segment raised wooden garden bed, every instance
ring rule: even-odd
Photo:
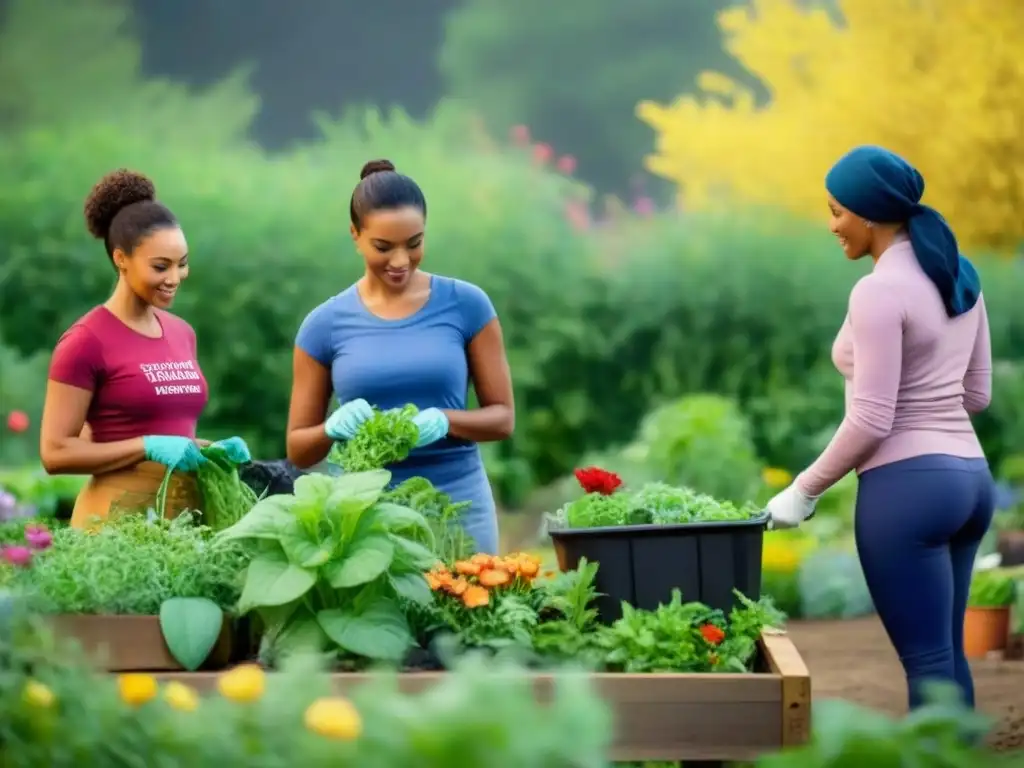
[[[50,617],[49,621],[56,637],[76,639],[94,664],[107,672],[147,672],[184,671],[183,667],[170,653],[161,630],[159,616],[62,614]],[[233,636],[233,624],[225,620],[220,636],[203,667],[207,669],[222,669],[232,662]]]
[[[616,733],[610,759],[617,761],[670,760],[706,761],[747,760],[806,742],[810,734],[811,686],[808,670],[792,642],[785,634],[765,634],[761,639],[757,672],[742,674],[631,674],[601,673],[593,676],[599,691],[614,710]],[[185,682],[203,693],[215,690],[217,672],[159,674],[158,680]],[[417,693],[436,683],[444,672],[414,672],[401,675],[400,688],[407,693]],[[332,675],[337,694],[344,695],[370,678],[368,674],[340,673]],[[537,701],[544,701],[550,696],[552,677],[544,674],[534,674]]]

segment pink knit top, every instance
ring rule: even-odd
[[[872,273],[859,280],[851,292],[848,313],[831,350],[833,362],[846,381],[846,414],[835,436],[817,460],[796,479],[797,487],[812,496],[818,496],[853,469],[860,473],[888,463],[927,454],[943,454],[970,458],[984,455],[968,415],[986,409],[991,397],[992,364],[988,320],[982,296],[972,310],[955,318],[948,317],[937,290],[920,267],[908,239],[898,239],[879,259]]]

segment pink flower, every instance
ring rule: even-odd
[[[533,146],[533,158],[536,164],[541,165],[545,165],[550,162],[554,154],[552,147],[550,145],[543,143],[539,143]]]
[[[53,539],[52,535],[46,527],[41,525],[31,525],[26,527],[25,532],[25,540],[33,550],[43,550],[48,548],[52,545]]]
[[[530,140],[530,133],[527,126],[520,124],[511,127],[510,132],[510,138],[516,145],[523,146],[527,145]]]
[[[577,163],[576,159],[571,155],[562,155],[557,162],[557,167],[560,172],[566,175],[570,175],[574,173]]]
[[[9,413],[7,420],[7,428],[12,432],[19,433],[24,432],[28,429],[30,421],[28,416],[25,412],[16,410]]]
[[[6,562],[11,565],[21,567],[28,567],[31,563],[33,556],[32,550],[27,547],[17,546],[4,546],[0,551],[0,557]]]
[[[650,197],[644,196],[640,196],[634,203],[634,210],[638,215],[646,217],[655,213],[656,209],[654,201]]]

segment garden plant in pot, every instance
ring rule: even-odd
[[[618,475],[596,466],[574,471],[584,493],[547,518],[547,528],[554,545],[561,571],[574,570],[582,559],[600,564],[596,586],[601,595],[597,604],[601,621],[608,624],[622,616],[622,603],[649,610],[670,601],[674,590],[679,590],[689,600],[696,600],[725,612],[736,604],[736,591],[749,596],[760,596],[763,540],[768,514],[751,505],[737,505],[685,488],[657,482],[647,483],[634,490],[626,488]]]
[[[171,521],[140,514],[121,515],[95,530],[26,528],[24,544],[3,547],[6,586],[26,599],[32,609],[44,615],[59,636],[76,638],[96,664],[109,671],[177,670],[224,666],[232,659],[233,608],[238,599],[248,555],[242,544],[214,541],[211,529],[196,525],[188,512]]]
[[[976,571],[973,576],[969,595],[964,628],[964,638],[965,652],[969,658],[983,658],[991,652],[1005,650],[1009,638],[1010,610],[1015,598],[1015,583],[1012,576],[1003,570],[996,568]]]

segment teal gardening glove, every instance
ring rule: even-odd
[[[207,461],[202,455],[196,442],[190,438],[178,436],[145,436],[143,440],[146,459],[162,464],[175,471],[192,472]]]
[[[412,420],[420,433],[415,447],[419,448],[436,442],[447,436],[449,429],[449,421],[442,411],[436,408],[429,408],[419,412]]]
[[[250,463],[252,460],[251,454],[245,441],[241,437],[235,436],[213,443],[213,445],[223,449],[228,459],[234,464],[238,465]]]
[[[326,434],[333,440],[349,440],[353,438],[359,427],[373,416],[373,409],[367,401],[361,398],[346,402],[330,415],[324,425]]]

